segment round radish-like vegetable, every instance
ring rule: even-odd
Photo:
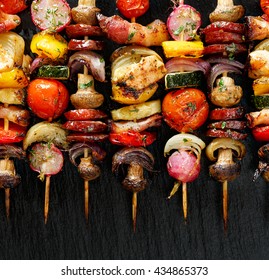
[[[33,22],[39,29],[59,32],[63,30],[71,21],[71,10],[69,4],[64,0],[34,0],[31,5],[31,17]]]
[[[169,175],[177,180],[185,183],[194,181],[198,176],[201,168],[199,160],[192,153],[185,150],[181,150],[174,152],[169,158],[167,164],[167,168]]]
[[[174,40],[186,41],[193,40],[195,37],[198,29],[201,25],[201,16],[199,12],[193,7],[192,6],[183,4],[183,0],[179,1],[173,1],[174,4],[173,11],[168,17],[167,22],[167,27],[169,32],[171,36]]]
[[[58,174],[56,173],[60,172],[63,166],[64,159],[62,153],[54,144],[50,143],[36,143],[32,148],[29,154],[29,156],[30,168],[41,174],[38,176],[42,181],[46,175],[48,176]]]

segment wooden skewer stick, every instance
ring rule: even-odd
[[[224,181],[222,185],[223,197],[223,212],[224,228],[225,232],[227,231],[228,221],[228,184],[227,180],[225,181]]]
[[[137,215],[137,192],[133,192],[132,201],[132,214],[133,228],[134,232],[136,231],[136,227]]]
[[[88,223],[89,217],[89,182],[88,180],[84,180],[84,209],[86,222]],[[88,150],[86,147],[84,150],[84,157],[87,158],[88,156]]]
[[[5,203],[6,215],[9,220],[10,212],[10,190],[11,189],[7,188],[5,190]],[[9,120],[5,118],[4,119],[4,130],[7,131],[9,130]],[[7,108],[8,106],[9,105],[5,103],[4,106],[5,107]]]
[[[44,219],[46,225],[48,219],[49,205],[49,201],[50,185],[50,180],[51,176],[49,174],[47,177],[46,175],[45,186],[45,194],[44,211]]]
[[[187,183],[183,182],[182,185],[182,198],[183,208],[183,212],[185,223],[187,222],[187,210],[188,206],[187,201]]]
[[[5,188],[5,201],[6,215],[9,220],[10,212],[10,188]]]

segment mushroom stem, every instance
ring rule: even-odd
[[[223,212],[224,228],[225,232],[227,231],[228,219],[228,184],[227,180],[222,183],[223,199]]]
[[[5,203],[6,215],[9,220],[10,212],[10,188],[6,188],[5,191]]]
[[[134,232],[136,231],[136,227],[137,215],[137,192],[133,192],[132,201],[132,214],[133,228]]]
[[[185,222],[186,224],[187,220],[187,207],[188,209],[187,200],[187,183],[183,182],[182,185],[182,196],[183,210],[183,214]]]
[[[79,0],[78,3],[78,5],[82,5],[95,7],[96,5],[96,0]]]
[[[46,175],[45,188],[45,194],[44,211],[44,219],[46,225],[48,219],[49,205],[49,201],[50,185],[50,180],[51,176],[49,174],[47,177]]]

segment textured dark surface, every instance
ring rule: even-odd
[[[38,180],[36,175],[24,162],[16,162],[17,171],[22,177],[22,184],[16,189],[11,191],[11,216],[8,222],[6,218],[4,203],[4,191],[0,190],[0,259],[7,259],[269,259],[269,194],[268,185],[261,179],[254,183],[252,181],[253,174],[258,162],[257,155],[258,144],[254,142],[251,136],[244,142],[247,148],[247,155],[242,162],[241,176],[229,184],[229,218],[227,235],[223,230],[221,185],[210,178],[208,174],[209,161],[203,155],[202,162],[202,172],[195,182],[188,184],[188,223],[184,225],[181,202],[181,192],[177,193],[171,201],[166,200],[174,182],[167,174],[165,165],[167,160],[163,157],[163,148],[167,140],[176,133],[163,124],[158,133],[158,140],[149,149],[156,159],[155,167],[159,172],[150,177],[150,186],[138,195],[138,209],[137,232],[133,233],[131,221],[131,194],[121,188],[120,179],[111,174],[111,157],[119,149],[107,143],[104,146],[108,155],[102,166],[102,176],[97,180],[90,183],[90,218],[88,227],[85,222],[83,210],[83,182],[78,175],[75,167],[70,164],[67,158],[62,172],[51,178],[50,208],[48,223],[44,225],[43,213],[44,191],[44,183]],[[136,21],[145,24],[156,18],[166,20],[172,5],[170,1],[156,0],[150,2],[150,11]],[[215,7],[217,1],[184,1],[201,12],[203,20],[202,26],[208,25],[208,15]],[[37,31],[31,22],[29,9],[22,13],[23,22],[18,31],[29,43],[32,35]],[[261,14],[258,0],[253,1],[233,1],[246,6],[246,15],[257,15]],[[105,15],[111,15],[117,12],[115,8],[115,1],[97,1],[97,5]],[[97,89],[106,95],[106,103],[103,108],[107,111],[116,104],[111,104],[109,83],[103,85],[97,84]],[[252,109],[247,97],[251,91],[249,82],[244,85],[245,95],[243,102],[248,111]],[[104,55],[107,61],[112,49],[118,47],[109,41]],[[211,139],[205,139],[202,129],[199,135],[208,144]],[[78,1],[69,1],[72,7],[76,5]],[[159,90],[158,94],[162,97],[165,93]]]

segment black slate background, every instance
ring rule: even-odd
[[[50,209],[48,223],[44,224],[43,214],[44,192],[44,184],[37,179],[37,174],[30,170],[25,162],[16,162],[17,171],[22,177],[22,184],[11,192],[11,216],[9,222],[5,216],[4,191],[0,189],[0,259],[193,259],[234,259],[269,259],[269,192],[267,183],[261,178],[256,182],[252,183],[252,177],[258,162],[257,151],[259,144],[254,141],[251,135],[244,142],[247,148],[247,156],[243,159],[241,176],[229,184],[229,221],[227,235],[223,230],[221,185],[210,178],[208,174],[209,161],[203,155],[202,162],[202,172],[195,182],[188,184],[188,223],[184,224],[180,192],[170,201],[165,200],[173,186],[173,179],[168,176],[166,170],[166,160],[163,156],[163,148],[166,142],[175,132],[164,123],[158,133],[158,141],[148,148],[156,158],[155,168],[159,171],[149,178],[150,182],[149,187],[138,195],[138,209],[137,232],[133,233],[131,219],[131,193],[122,189],[120,180],[111,173],[111,157],[119,148],[106,143],[103,145],[109,154],[102,165],[102,176],[90,184],[90,218],[88,226],[85,222],[83,210],[83,182],[78,175],[76,168],[69,163],[67,156],[62,172],[51,178]],[[136,21],[145,24],[156,18],[165,20],[171,11],[172,1],[164,0],[150,1],[150,10]],[[37,30],[31,22],[29,9],[21,14],[23,21],[17,31],[25,38],[28,52],[31,37]],[[214,10],[217,1],[184,1],[202,13],[203,27],[208,24],[208,14]],[[106,101],[103,107],[107,112],[118,105],[110,101],[110,82],[104,85],[96,83],[96,88],[106,96]],[[261,15],[259,1],[233,1],[246,6],[246,15]],[[118,12],[115,7],[115,1],[97,1],[96,5],[102,9],[103,14],[112,15]],[[245,98],[242,102],[248,111],[252,109],[249,99],[251,92],[250,81],[243,82]],[[104,57],[108,63],[109,54],[118,46],[108,41]],[[207,144],[211,140],[203,137],[203,127],[198,134]],[[163,97],[165,93],[161,87],[155,97]],[[75,6],[78,1],[69,1],[71,6]],[[75,90],[75,85],[70,83],[71,92]],[[161,49],[155,49],[161,53]]]

